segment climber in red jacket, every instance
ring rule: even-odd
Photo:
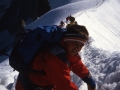
[[[88,40],[89,36],[89,34],[85,26],[75,25],[72,26],[68,28],[67,27],[67,32],[60,42],[59,44],[53,45],[51,48],[47,48],[37,54],[37,55],[33,61],[31,67],[33,69],[38,71],[40,72],[28,72],[27,75],[22,73],[19,73],[16,85],[16,90],[78,90],[78,87],[71,81],[70,76],[70,71],[72,71],[77,75],[85,82],[86,82],[88,86],[88,90],[95,90],[96,88],[95,82],[94,81],[89,71],[85,65],[83,64],[80,56],[78,53],[82,48]]]

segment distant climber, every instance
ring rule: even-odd
[[[64,28],[65,25],[64,21],[61,21],[59,27]]]
[[[70,17],[69,15],[66,19],[67,24],[66,28],[67,28],[73,25],[77,25],[77,21],[75,21],[75,17],[74,17],[70,15]]]

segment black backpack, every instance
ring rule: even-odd
[[[66,29],[61,28],[57,26],[40,26],[36,28],[36,29],[28,31],[20,41],[19,43],[18,43],[14,46],[10,56],[9,55],[9,60],[10,66],[14,68],[14,70],[16,70],[20,72],[24,72],[32,70],[30,68],[30,66],[34,58],[38,51],[42,50],[42,49],[47,47],[47,48],[59,42],[63,36],[66,30]]]

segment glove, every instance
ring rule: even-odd
[[[89,72],[88,76],[87,76],[81,79],[83,80],[83,81],[87,83],[88,87],[88,90],[96,90],[96,86],[95,82],[92,77],[90,73]]]

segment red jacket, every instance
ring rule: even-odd
[[[70,75],[70,71],[72,71],[76,74],[81,78],[83,78],[87,76],[89,72],[85,65],[83,64],[79,55],[75,56],[71,56],[66,54],[64,50],[60,47],[56,48],[58,49],[53,48],[49,50],[38,54],[33,63],[31,66],[33,69],[38,71],[39,70],[44,70],[46,74],[47,75],[42,75],[39,73],[35,74],[37,73],[30,73],[29,75],[30,81],[34,82],[33,83],[41,86],[54,85],[57,87],[57,90],[78,90],[77,86],[72,82],[71,83]],[[63,57],[65,57],[68,59],[65,59]],[[64,59],[62,60],[62,57]],[[69,65],[68,63],[69,61]],[[18,88],[17,90],[19,90]]]

